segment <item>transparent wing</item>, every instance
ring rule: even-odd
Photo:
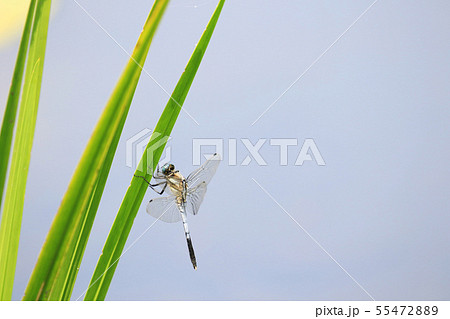
[[[207,186],[205,182],[203,182],[193,188],[189,188],[187,195],[187,203],[186,205],[187,211],[193,215],[196,215],[203,200],[207,190]]]
[[[186,179],[188,187],[193,188],[203,182],[206,184],[208,184],[215,173],[221,160],[220,154],[215,153],[211,158],[207,160],[204,164],[190,174]]]
[[[148,204],[146,209],[147,213],[153,217],[165,222],[169,223],[173,223],[181,221],[181,215],[179,210],[176,204],[176,196],[169,196],[167,197],[160,197],[150,200]]]

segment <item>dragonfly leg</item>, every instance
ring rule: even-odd
[[[154,190],[160,195],[162,195],[166,188],[168,183],[167,182],[163,182],[164,184],[163,188],[162,188],[161,192],[157,192],[152,186],[153,191]]]
[[[147,180],[144,176],[134,175],[136,177],[141,178],[148,184],[150,188],[160,195],[162,195],[165,190],[167,186],[167,182],[165,181],[159,183],[153,184],[152,184],[148,181]],[[161,191],[157,191],[154,187],[158,186],[163,185],[164,183],[164,185]]]

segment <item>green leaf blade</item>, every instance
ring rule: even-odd
[[[36,0],[32,0],[30,4],[25,24],[20,43],[17,57],[10,89],[3,119],[0,135],[0,208],[2,201],[4,188],[6,180],[6,176],[9,160],[12,142],[13,133],[19,101],[20,92],[22,87],[23,76],[31,33],[31,29],[36,6]]]
[[[120,207],[107,239],[86,293],[85,300],[104,300],[120,258],[131,228],[148,186],[142,179],[133,178]],[[221,0],[215,10],[185,69],[178,82],[156,126],[139,164],[138,169],[135,174],[142,174],[139,168],[149,168],[153,171],[156,167],[168,138],[173,128],[207,47],[217,22],[225,0]],[[151,177],[151,173],[146,170],[144,174],[148,181]],[[152,156],[149,160],[147,156],[151,152]]]
[[[90,232],[111,165],[112,161],[131,103],[153,36],[167,6],[169,0],[156,0],[148,17],[131,58],[124,70],[97,124],[74,174],[47,237],[25,292],[23,300],[69,300],[81,260]]]
[[[29,166],[36,122],[42,78],[50,11],[51,0],[43,0],[38,2],[32,1],[30,7],[25,29],[27,29],[32,10],[34,15],[28,54],[24,77],[24,82],[14,143],[10,169],[3,210],[0,232],[0,300],[11,300],[19,241],[28,170]],[[19,89],[17,82],[14,86],[14,90]],[[19,80],[20,75],[15,79]]]

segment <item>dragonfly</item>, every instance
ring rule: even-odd
[[[204,163],[185,178],[181,174],[177,169],[176,171],[174,165],[170,163],[165,164],[153,174],[153,179],[157,182],[153,185],[142,176],[134,175],[143,179],[152,189],[160,195],[165,194],[168,196],[151,199],[147,205],[146,210],[149,215],[162,221],[168,223],[174,223],[182,221],[188,248],[190,259],[194,268],[197,269],[197,263],[187,222],[187,213],[197,215],[201,204],[207,191],[207,186],[215,173],[221,160],[220,155],[216,153]],[[162,188],[159,192],[155,187]]]

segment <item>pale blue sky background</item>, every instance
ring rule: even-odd
[[[450,296],[449,222],[450,162],[449,100],[450,4],[446,1],[379,1],[252,127],[252,122],[347,29],[373,1],[229,1],[225,5],[214,34],[184,106],[201,125],[196,125],[186,114],[181,113],[170,142],[174,162],[186,175],[192,168],[192,138],[248,138],[254,143],[260,138],[313,138],[327,165],[322,167],[308,161],[302,166],[293,166],[301,147],[292,147],[288,166],[279,167],[277,148],[265,143],[261,152],[269,165],[229,166],[223,161],[211,185],[199,215],[188,219],[200,269],[194,271],[190,263],[181,224],[156,223],[121,259],[107,296],[107,300],[367,300],[371,298],[251,179],[258,181],[345,269],[377,300],[448,300]],[[72,0],[63,0],[51,21],[40,105],[27,189],[13,299],[21,298],[45,237],[73,172],[96,122],[129,57]],[[86,289],[107,235],[133,173],[125,164],[125,141],[143,129],[154,127],[168,97],[152,79],[143,73],[126,123],[73,294],[75,300]],[[172,91],[218,1],[171,1],[152,44],[145,68],[168,92]],[[153,1],[79,1],[125,49],[131,53]],[[0,48],[0,109],[3,113],[18,46],[17,41]],[[155,221],[144,212],[147,201],[157,195],[148,191],[131,231],[127,247]],[[248,156],[242,144],[238,144],[238,162]]]

